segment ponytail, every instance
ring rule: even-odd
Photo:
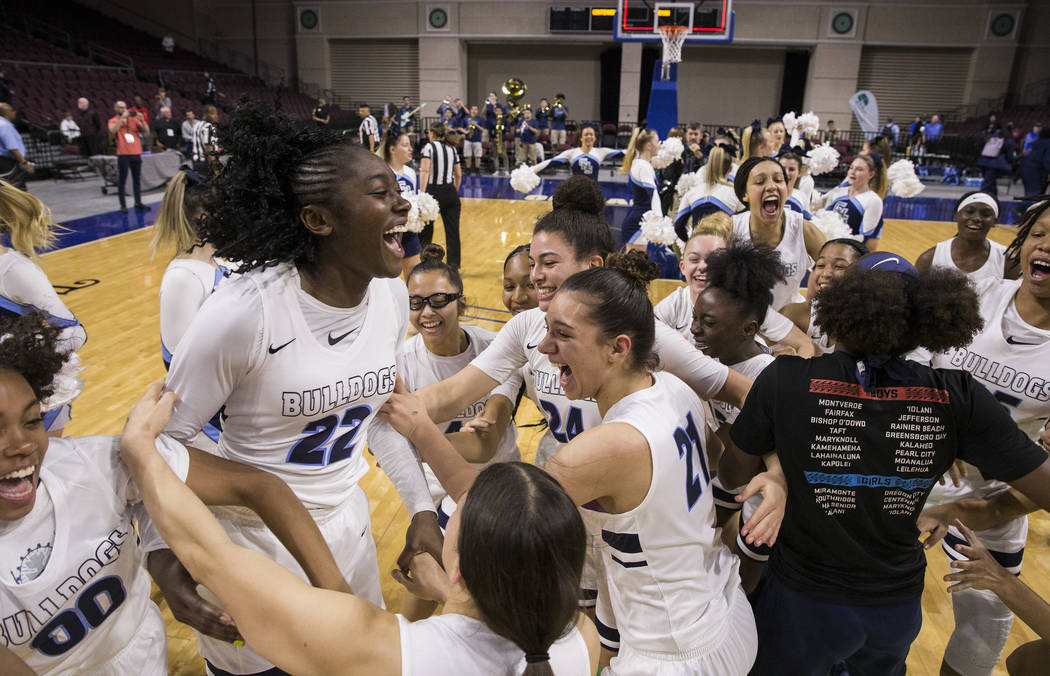
[[[639,147],[643,147],[656,133],[655,131],[645,128],[639,126],[634,129],[624,156],[624,161],[619,171],[624,174],[629,174],[631,166],[635,157],[639,151]]]
[[[727,177],[732,167],[732,158],[726,150],[720,146],[715,146],[710,152],[707,164],[707,169],[705,181],[709,193],[717,184],[724,184],[728,185]]]
[[[52,221],[50,209],[37,198],[5,181],[0,180],[0,233],[10,234],[12,248],[30,258],[36,258],[38,250],[48,249],[54,245],[56,240],[56,230],[63,229]]]
[[[766,136],[762,130],[749,126],[744,129],[741,142],[742,144],[742,150],[741,163],[752,157],[760,156],[760,152],[766,143]]]
[[[203,178],[196,172],[181,170],[172,177],[164,194],[154,227],[153,237],[150,243],[151,254],[155,256],[159,250],[173,248],[177,255],[190,251],[199,241],[197,230],[197,222],[201,214],[206,190],[202,182]]]

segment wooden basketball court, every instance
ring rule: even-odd
[[[147,247],[153,229],[148,228],[44,255],[40,263],[56,287],[71,287],[62,298],[87,328],[89,340],[80,353],[85,369],[86,388],[75,404],[72,423],[65,429],[68,435],[119,434],[128,409],[152,381],[165,375],[160,356],[158,287],[168,259],[151,260]],[[492,310],[501,308],[501,262],[512,247],[528,241],[534,221],[551,208],[549,202],[464,198],[461,227],[464,245],[462,270],[468,302],[479,308],[469,312],[481,326],[495,331],[508,315]],[[911,674],[937,675],[942,654],[954,624],[950,601],[941,578],[948,570],[940,547],[930,551],[923,603],[924,625],[907,661]],[[398,609],[402,590],[385,572],[391,570],[403,544],[408,515],[383,472],[373,469],[361,483],[370,498],[373,534],[376,540],[387,608]],[[899,252],[912,260],[929,247],[955,233],[955,223],[887,220],[881,249]],[[1046,598],[1050,598],[1050,519],[1042,512],[1032,517],[1022,579]],[[197,655],[193,631],[173,620],[158,592],[154,595],[168,622],[169,673],[182,675],[203,674],[203,663]],[[519,438],[523,458],[532,460],[541,429],[525,427]],[[1004,655],[1023,643],[1038,637],[1017,619]],[[524,399],[518,418],[519,424],[537,423],[541,417],[529,401]],[[662,281],[655,283],[652,292],[654,302],[670,292],[678,283]],[[1006,245],[1014,236],[1008,229],[996,229],[990,237]],[[994,673],[1006,674],[1002,666]]]

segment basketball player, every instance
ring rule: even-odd
[[[753,599],[759,638],[758,657],[752,674],[823,674],[842,661],[851,673],[904,674],[906,654],[920,627],[925,558],[915,522],[933,483],[958,457],[972,462],[990,475],[1008,481],[1042,507],[1050,506],[1050,464],[1045,453],[1021,432],[996,400],[967,373],[953,369],[932,369],[900,357],[920,345],[936,351],[967,343],[981,324],[977,296],[961,274],[935,269],[922,276],[901,255],[877,252],[868,256],[817,295],[816,321],[836,343],[836,351],[810,360],[782,356],[761,372],[733,427],[731,440],[738,449],[755,454],[777,451],[789,484],[787,516]],[[726,460],[736,453],[730,447],[719,466],[729,486],[746,477],[732,477]]]
[[[580,132],[578,146],[564,151],[548,160],[538,163],[532,169],[536,175],[552,163],[569,163],[571,175],[583,175],[597,181],[599,177],[599,172],[602,162],[623,153],[623,151],[610,148],[604,148],[594,147],[597,140],[596,131],[594,125],[585,125]]]
[[[597,641],[592,623],[576,611],[575,594],[584,555],[584,531],[576,508],[560,486],[537,468],[519,463],[497,463],[480,472],[466,493],[454,494],[461,506],[450,519],[444,546],[444,570],[426,553],[413,558],[411,576],[395,575],[412,592],[446,604],[442,615],[412,624],[356,595],[331,593],[314,589],[277,564],[233,543],[208,510],[178,482],[153,449],[153,439],[170,413],[174,397],[153,390],[134,407],[123,436],[122,453],[162,534],[191,566],[194,577],[217,591],[249,641],[287,673],[339,673],[351,668],[358,673],[445,676],[520,673],[529,676],[594,673],[597,668]]]
[[[699,184],[687,192],[681,199],[675,221],[675,229],[679,239],[689,240],[691,229],[705,217],[716,212],[722,212],[731,216],[745,208],[735,194],[732,182],[728,177],[735,168],[730,153],[722,146],[715,146],[709,154],[709,158]]]
[[[466,307],[462,279],[456,270],[442,261],[443,251],[439,245],[431,244],[424,249],[421,263],[408,275],[409,319],[417,334],[405,342],[398,360],[401,376],[407,387],[414,390],[451,376],[467,365],[492,341],[494,334],[479,327],[460,324],[459,319]],[[522,383],[521,377],[514,377],[462,411],[449,421],[441,421],[446,434],[458,434],[457,449],[481,468],[494,462],[521,461],[517,444],[517,429],[513,422],[514,403]],[[456,506],[428,467],[423,465],[440,524],[444,527]],[[402,613],[412,621],[431,615],[436,606],[425,602],[403,604]],[[461,433],[460,428],[479,414],[493,423],[470,433]]]
[[[810,258],[816,259],[825,238],[817,228],[803,218],[802,214],[783,208],[788,194],[784,169],[776,159],[756,157],[744,162],[737,173],[734,182],[735,194],[749,210],[734,216],[733,236],[775,248],[779,252],[782,262],[787,268],[786,282],[777,282],[772,291],[772,309],[779,310],[790,302],[803,301],[799,288],[808,268]]]
[[[61,329],[62,348],[64,352],[75,352],[83,346],[87,338],[85,329],[59,297],[46,275],[34,261],[38,250],[47,249],[54,245],[56,237],[50,211],[40,200],[0,179],[0,233],[9,235],[11,248],[0,245],[0,318],[12,318],[34,312],[43,312],[50,324]],[[60,407],[44,412],[44,427],[53,436],[61,436],[63,428],[70,422],[71,404],[65,403]]]
[[[601,424],[585,431],[561,447],[544,467],[585,511],[597,512],[605,545],[602,549],[607,586],[598,594],[598,627],[604,643],[609,634],[603,620],[611,610],[619,629],[620,650],[605,672],[613,674],[685,673],[747,674],[756,649],[751,611],[738,582],[736,560],[718,538],[709,483],[705,413],[701,401],[689,387],[669,373],[652,373],[655,332],[645,284],[655,276],[656,266],[639,251],[610,257],[610,267],[590,268],[568,277],[550,302],[546,318],[549,329],[539,348],[559,369],[560,387],[574,400],[593,399],[603,416]],[[455,493],[476,474],[421,412],[426,410],[418,395],[395,394],[380,413],[418,448],[450,493]],[[783,486],[769,473],[748,490],[774,496],[772,501],[783,499]],[[776,509],[765,504],[747,531],[756,542],[763,541],[766,524],[757,525],[770,510],[769,521],[777,521]]]
[[[413,156],[411,140],[408,133],[388,133],[384,135],[382,146],[382,157],[394,173],[402,192],[413,194],[418,193],[418,184],[415,171],[409,165]],[[404,253],[402,260],[402,275],[407,279],[409,273],[420,261],[421,244],[418,233],[406,232],[402,234],[402,246]]]
[[[367,498],[357,481],[369,470],[361,448],[377,409],[393,389],[397,352],[407,330],[407,291],[398,277],[401,267],[400,229],[404,228],[409,208],[392,171],[379,157],[321,127],[302,128],[263,104],[245,103],[235,112],[226,146],[231,159],[212,184],[198,232],[202,240],[214,244],[218,256],[241,262],[241,276],[220,288],[197,313],[174,355],[167,386],[181,397],[169,427],[175,438],[192,439],[220,406],[225,412],[217,452],[224,457],[269,470],[281,477],[312,512],[354,592],[379,604],[382,600]],[[251,648],[228,644],[237,637],[214,606],[202,604],[195,585],[167,551],[150,555],[150,571],[168,600],[193,626],[226,639],[200,634],[197,643],[213,674],[254,674],[272,667]],[[405,558],[424,548],[440,556],[440,531],[421,469],[409,450],[369,444],[413,515]],[[301,577],[301,571],[258,522],[240,513],[224,512],[220,517],[236,542],[266,553]]]
[[[966,370],[995,397],[1029,439],[1037,443],[1050,418],[1050,201],[1030,210],[1005,256],[1020,262],[1021,280],[987,279],[977,286],[984,328],[970,344],[933,356],[933,366]],[[966,675],[990,674],[998,663],[1013,621],[1013,613],[992,591],[966,590],[952,595],[956,626],[944,653],[943,672]],[[976,532],[982,543],[1015,575],[1020,572],[1028,528],[1027,517],[1021,516],[994,528]],[[1007,485],[968,467],[958,486],[950,481],[934,488],[931,505],[971,497],[983,498],[1007,491]],[[950,561],[964,559],[965,555],[954,548],[965,543],[960,532],[952,525],[942,544]]]
[[[778,158],[784,169],[789,195],[784,205],[789,209],[802,214],[805,220],[812,220],[812,215],[809,210],[809,204],[811,192],[802,189],[802,179],[806,177],[805,169],[800,156],[792,152],[784,152]]]
[[[529,244],[517,246],[508,254],[503,267],[503,282],[502,301],[508,311],[515,315],[538,306],[536,293],[536,289],[530,278],[531,266],[529,255]]]
[[[368,148],[370,152],[375,152],[376,147],[380,139],[378,124],[374,116],[372,116],[370,106],[366,104],[360,104],[358,112],[362,120],[358,130],[358,142],[363,146]]]
[[[851,229],[856,239],[863,242],[869,251],[877,250],[883,227],[883,201],[881,196],[887,190],[885,169],[882,164],[869,155],[858,155],[851,164],[847,175],[848,185],[841,185],[822,195],[813,197],[813,208],[825,208],[830,211],[835,211]]]
[[[956,203],[955,218],[957,225],[957,235],[936,245],[920,255],[915,265],[921,272],[932,266],[951,268],[961,271],[976,283],[980,283],[983,279],[1000,280],[1007,276],[1006,261],[1006,247],[989,239],[987,235],[997,221],[999,214],[998,199],[986,192],[972,191],[962,196]]]
[[[780,312],[794,323],[797,328],[804,331],[820,354],[826,354],[834,351],[834,342],[822,330],[815,320],[816,310],[815,298],[818,293],[843,275],[847,269],[868,253],[862,242],[851,239],[844,238],[830,240],[824,243],[821,248],[808,280],[807,297],[805,301],[786,305]]]
[[[69,356],[60,349],[59,331],[35,313],[0,326],[0,426],[3,430],[0,466],[0,641],[38,674],[82,673],[163,676],[167,673],[166,630],[160,612],[150,599],[150,588],[133,523],[133,511],[138,512],[139,495],[119,454],[119,437],[52,438],[45,432],[40,402],[52,395],[52,385]],[[337,590],[349,590],[318,530],[296,496],[275,476],[217,458],[163,436],[149,440],[150,452],[189,493],[213,505],[243,505],[257,512],[297,557],[314,583]],[[150,389],[159,395],[160,382]]]
[[[654,211],[659,216],[663,215],[660,201],[658,197],[656,176],[650,160],[659,152],[660,140],[655,130],[636,127],[629,143],[620,172],[627,175],[632,192],[632,204],[621,226],[619,236],[621,246],[645,250],[645,244],[637,243],[640,237],[640,222],[645,212]]]

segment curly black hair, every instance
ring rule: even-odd
[[[709,287],[719,288],[727,294],[742,318],[752,318],[761,323],[768,309],[771,298],[770,290],[776,283],[785,281],[787,270],[781,261],[780,253],[771,247],[753,244],[745,239],[733,238],[728,247],[716,250],[708,256],[706,273]]]
[[[327,128],[313,126],[301,127],[271,106],[242,98],[228,125],[219,131],[224,150],[230,159],[212,183],[212,190],[205,200],[205,215],[199,226],[200,239],[214,244],[218,256],[238,261],[242,272],[287,261],[299,264],[312,262],[316,240],[300,220],[300,210],[307,205],[332,207],[338,181],[345,175],[345,168],[369,152],[362,147],[349,145],[343,138]]]
[[[0,322],[0,369],[6,369],[18,373],[27,381],[38,400],[42,400],[53,394],[53,379],[65,362],[67,356],[58,350],[60,329],[49,324],[41,313],[32,313],[12,319]]]
[[[1050,200],[1045,200],[1035,204],[1025,213],[1018,231],[1014,238],[1006,250],[1006,257],[1010,264],[1015,266],[1020,264],[1020,251],[1032,228],[1037,220],[1050,209]]]
[[[921,346],[937,352],[970,344],[975,336],[983,327],[977,294],[964,275],[954,270],[935,267],[917,277],[895,272],[865,269],[855,265],[849,267],[839,280],[819,291],[815,297],[815,322],[831,338],[848,349],[864,354],[883,354],[901,355]]]

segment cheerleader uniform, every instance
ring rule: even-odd
[[[798,213],[802,214],[805,220],[812,220],[812,215],[808,208],[809,203],[807,194],[796,187],[787,199],[785,203],[786,208]]]
[[[825,209],[834,212],[843,219],[850,228],[853,234],[853,238],[862,242],[867,238],[880,239],[884,223],[883,218],[883,201],[876,192],[869,190],[853,197],[849,197],[849,185],[838,187],[828,192],[824,197]]]
[[[640,222],[644,214],[651,210],[662,216],[661,205],[657,195],[657,185],[655,172],[650,162],[636,157],[632,163],[628,178],[632,193],[633,201],[631,207],[626,216],[620,230],[620,243],[625,246],[638,240],[640,236]]]
[[[407,193],[414,194],[418,192],[418,181],[416,173],[413,169],[406,164],[402,168],[401,172],[394,172],[402,193]],[[404,258],[408,258],[420,254],[422,248],[419,237],[419,233],[411,232],[403,232],[401,241],[404,252]]]
[[[85,344],[87,337],[83,326],[61,300],[45,274],[33,261],[14,249],[9,249],[0,255],[0,318],[9,319],[33,313],[42,313],[48,323],[61,330],[58,347],[61,352],[75,352]],[[67,404],[44,413],[44,426],[49,431],[63,429],[71,420],[71,405]]]
[[[980,283],[986,280],[997,281],[1003,279],[1003,274],[1005,262],[1006,246],[989,239],[987,241],[990,247],[986,261],[979,269],[965,274],[975,283]],[[932,266],[958,270],[962,272],[955,264],[951,255],[951,246],[955,237],[938,243],[935,248],[932,262]]]
[[[991,280],[978,285],[984,329],[967,348],[957,348],[933,356],[933,367],[961,369],[968,371],[1004,406],[1020,429],[1036,442],[1050,415],[1050,332],[1027,325],[1017,312],[1014,299],[1023,280]],[[1013,614],[992,591],[970,589],[952,594],[956,626],[945,652],[944,660],[963,676],[990,674],[998,663],[1014,618]],[[1006,524],[976,533],[998,562],[1015,575],[1020,572],[1028,528],[1027,516],[1023,516]],[[984,478],[975,467],[968,466],[968,474],[957,488],[948,480],[944,486],[935,485],[928,504],[951,502],[964,498],[992,496],[1009,489],[1006,483]],[[952,525],[941,544],[950,560],[966,559],[955,547],[967,544],[961,533]]]
[[[683,196],[675,220],[675,232],[681,240],[688,240],[691,230],[706,216],[720,211],[729,215],[733,215],[744,208],[731,185],[719,183],[709,190],[707,185],[702,183],[689,191]]]
[[[251,271],[223,286],[205,302],[174,355],[167,386],[180,396],[167,430],[177,439],[193,438],[218,407],[224,406],[224,423],[215,454],[274,473],[286,483],[310,511],[355,594],[383,606],[366,494],[357,484],[368,470],[362,446],[377,411],[393,392],[397,371],[396,356],[407,329],[407,290],[401,279],[372,279],[362,302],[354,308],[330,308],[302,290],[299,273],[292,264],[285,263]],[[235,543],[262,552],[306,581],[300,566],[255,514],[235,507],[216,510],[218,519]],[[377,443],[369,445],[412,513],[434,510],[418,462]],[[240,647],[198,634],[198,647],[212,673],[255,674],[273,667],[248,646]],[[219,600],[205,589],[204,596],[216,604]]]
[[[669,373],[653,373],[653,385],[620,399],[607,411],[602,424],[625,423],[639,431],[648,443],[652,465],[651,485],[641,503],[627,512],[607,515],[602,534],[609,595],[599,595],[597,614],[599,621],[611,606],[620,634],[620,650],[606,671],[615,676],[650,674],[720,674],[728,676],[747,674],[757,653],[757,635],[753,616],[737,576],[739,562],[722,543],[715,522],[709,469],[706,464],[706,421],[703,404],[690,388]]]
[[[805,245],[802,214],[786,209],[783,212],[784,225],[782,238],[775,248],[780,255],[781,262],[787,269],[786,281],[775,284],[772,290],[772,308],[778,311],[789,303],[805,301],[798,289],[809,268],[810,258]],[[752,241],[750,230],[750,212],[743,212],[733,216],[733,236],[748,241]]]
[[[623,154],[622,150],[607,148],[593,147],[590,152],[584,152],[579,146],[564,151],[548,160],[543,161],[531,168],[536,175],[552,163],[569,163],[571,175],[583,175],[597,181],[601,164],[607,159]]]
[[[0,642],[38,674],[88,674],[94,676],[167,675],[166,629],[160,611],[150,599],[150,583],[136,535],[131,512],[140,508],[138,491],[120,457],[120,437],[97,436],[77,438],[51,438],[39,472],[39,482],[33,508],[26,516],[14,521],[0,521]],[[184,481],[190,464],[186,448],[163,435],[155,441],[158,451],[179,478]]]
[[[459,614],[442,614],[411,623],[400,615],[397,616],[400,634],[403,676],[488,676],[494,674],[521,674],[527,665],[521,649],[509,640],[496,634],[479,620]],[[549,648],[550,665],[555,676],[587,676],[591,671],[589,655],[585,639],[574,625]]]
[[[441,356],[433,354],[426,346],[421,335],[417,335],[406,341],[398,359],[401,369],[401,375],[409,392],[453,376],[466,366],[490,344],[495,334],[479,327],[468,325],[460,325],[468,339],[468,346],[462,353],[452,356]],[[501,395],[514,402],[522,385],[521,376],[515,376],[492,391],[489,395],[467,407],[445,425],[445,434],[457,432],[467,422],[483,411],[490,395]],[[455,505],[428,465],[424,463],[423,468],[438,516],[439,523],[443,529],[455,509]],[[520,452],[517,445],[517,429],[512,419],[504,431],[493,457],[489,462],[474,464],[479,470],[493,463],[520,460]]]

